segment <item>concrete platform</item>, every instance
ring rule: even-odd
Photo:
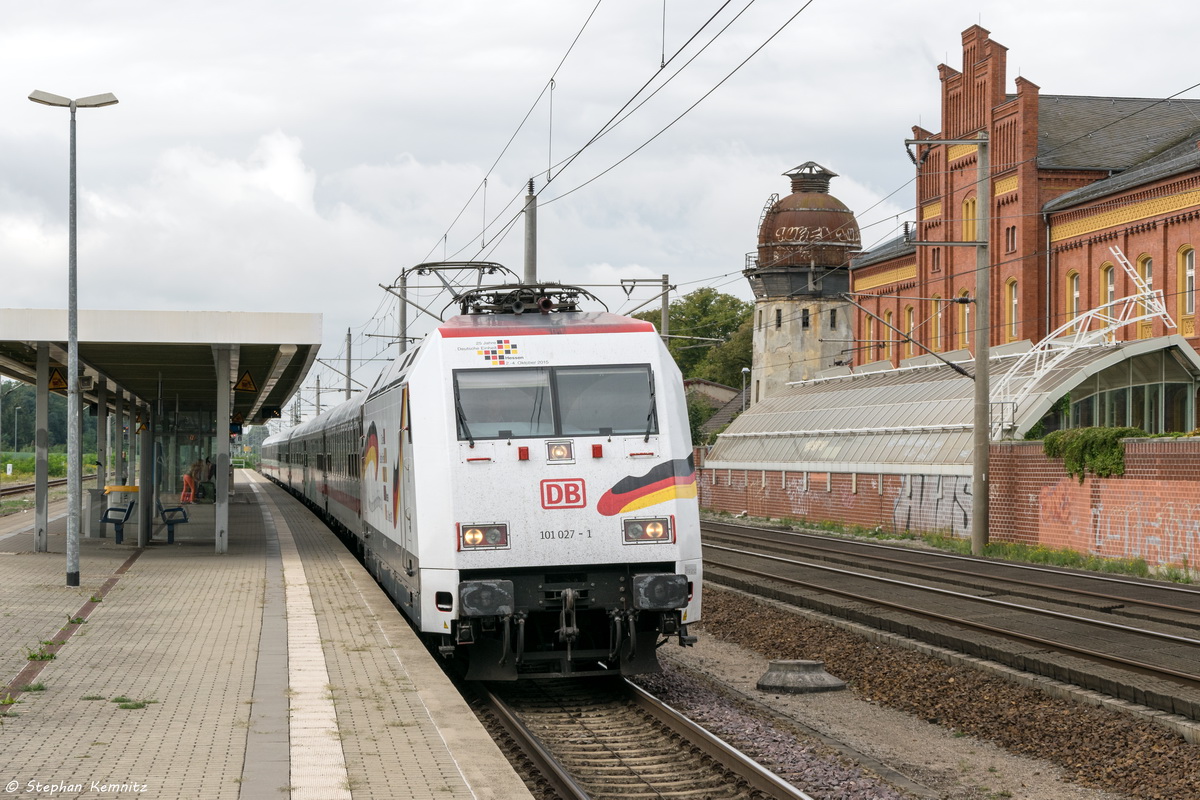
[[[81,540],[81,587],[65,587],[65,520],[51,508],[50,553],[33,553],[32,514],[0,517],[0,703],[10,694],[14,702],[0,707],[0,787],[13,796],[93,797],[360,800],[371,798],[529,798],[525,786],[385,595],[328,530],[294,499],[253,472],[238,471],[230,512],[229,553],[214,554],[210,506],[189,506],[194,522],[177,527],[173,546],[165,544],[165,530],[144,550],[106,538]]]

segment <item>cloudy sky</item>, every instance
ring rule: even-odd
[[[653,294],[641,287],[629,299],[612,283],[669,274],[678,294],[711,285],[750,299],[741,271],[767,197],[789,191],[783,172],[811,159],[839,173],[831,191],[859,215],[865,247],[890,238],[911,215],[913,170],[902,145],[915,123],[939,130],[937,64],[961,68],[961,31],[978,23],[1009,49],[1009,88],[1020,73],[1050,94],[1169,97],[1200,81],[1194,62],[1196,6],[1183,0],[1145,0],[1134,14],[1125,2],[1053,3],[1042,0],[811,0],[553,0],[378,0],[170,3],[142,0],[30,3],[0,2],[0,308],[66,306],[68,112],[27,101],[34,88],[75,98],[112,91],[120,105],[78,111],[79,303],[82,308],[305,311],[324,314],[324,359],[338,359],[350,328],[356,357],[383,354],[396,326],[396,304],[380,287],[425,260],[487,258],[522,271],[523,237],[517,206],[531,177],[539,194],[539,278],[593,286],[614,311],[627,311]],[[419,297],[440,311],[448,300],[429,290]],[[364,362],[360,379],[370,381],[379,365]]]

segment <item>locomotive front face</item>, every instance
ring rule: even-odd
[[[472,677],[515,678],[519,672],[578,673],[604,668],[636,673],[654,669],[656,637],[677,635],[687,644],[686,625],[699,615],[700,554],[694,468],[677,369],[662,359],[660,342],[634,321],[636,332],[597,325],[549,332],[535,328],[534,335],[456,336],[444,340],[446,398],[453,404],[448,466],[456,584],[451,599],[455,644],[468,651]],[[444,594],[437,610],[447,613]]]

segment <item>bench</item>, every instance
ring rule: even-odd
[[[175,525],[188,523],[189,521],[187,510],[181,506],[164,508],[160,501],[156,500],[157,511],[162,521],[166,526],[168,531],[167,544],[174,544],[174,531]]]
[[[127,504],[110,506],[104,510],[100,518],[100,524],[113,524],[115,533],[114,540],[116,544],[121,544],[123,540],[123,526],[129,520],[136,502],[131,499]]]

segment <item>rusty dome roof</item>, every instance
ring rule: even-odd
[[[828,193],[830,181],[836,174],[811,161],[783,174],[791,178],[792,193],[769,206],[763,214],[758,237],[758,267],[810,266],[841,267],[848,265],[850,254],[861,249],[860,231],[853,213],[840,200]]]

